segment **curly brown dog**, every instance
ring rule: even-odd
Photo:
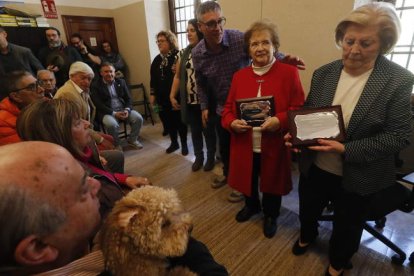
[[[186,251],[192,225],[190,214],[183,211],[175,190],[151,186],[146,186],[132,191],[125,197],[118,201],[102,227],[101,234],[101,245],[105,260],[106,268],[116,275],[196,275],[187,268],[183,267],[177,267],[170,270],[169,266],[168,257],[182,256]]]

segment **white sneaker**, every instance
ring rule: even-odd
[[[128,144],[135,149],[142,149],[143,147],[143,145],[138,141],[136,141],[132,142],[128,141]]]

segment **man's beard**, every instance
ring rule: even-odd
[[[54,48],[60,47],[62,43],[59,39],[59,41],[49,41],[48,44],[49,42],[49,47]]]

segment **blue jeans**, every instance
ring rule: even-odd
[[[129,135],[128,141],[133,142],[137,141],[138,136],[141,128],[143,124],[143,118],[140,113],[134,110],[131,110],[127,119],[127,123],[131,126],[131,131]],[[117,120],[114,116],[110,115],[105,115],[103,118],[102,122],[104,126],[108,133],[109,134],[113,136],[114,140],[114,145],[116,146],[120,145],[119,132],[120,125],[119,124],[119,120]]]

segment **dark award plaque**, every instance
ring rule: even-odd
[[[273,96],[265,96],[263,97],[259,97],[242,99],[236,100],[236,104],[237,114],[238,118],[246,121],[249,125],[254,126],[259,126],[268,118],[274,116],[275,110],[274,100]]]
[[[288,111],[289,131],[292,136],[292,143],[294,147],[318,145],[317,139],[322,139],[335,140],[341,142],[343,142],[345,138],[345,130],[341,106],[339,104],[334,106],[315,108],[306,108],[299,110]]]

